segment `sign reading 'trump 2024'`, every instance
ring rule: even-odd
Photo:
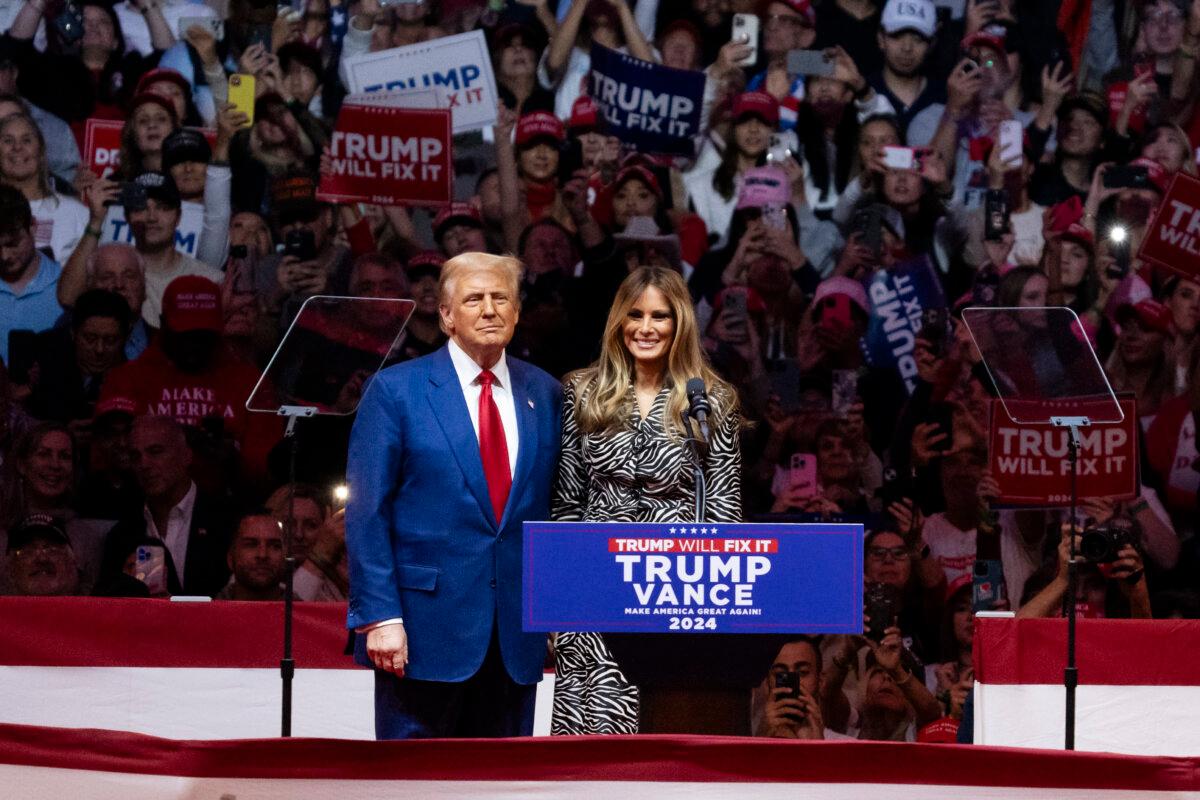
[[[523,626],[529,631],[776,633],[862,633],[863,526],[850,524],[765,524],[559,523],[527,522],[524,526]]]

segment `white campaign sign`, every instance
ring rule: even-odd
[[[181,205],[181,217],[175,236],[176,250],[189,256],[196,257],[199,240],[203,226],[204,206],[199,203],[184,201]],[[134,244],[134,238],[122,206],[118,204],[110,207],[102,228],[101,244],[113,243]]]
[[[437,39],[423,43],[355,56],[346,61],[346,71],[351,94],[387,91],[425,89],[444,90],[445,105],[441,106],[452,110],[453,130],[455,134],[481,129],[495,124],[498,98],[487,42],[483,32],[476,31]]]

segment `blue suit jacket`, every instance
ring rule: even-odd
[[[433,354],[383,370],[370,383],[354,423],[349,450],[346,540],[350,565],[349,628],[402,616],[409,639],[408,677],[421,680],[457,682],[471,677],[483,663],[495,626],[506,671],[519,684],[535,684],[541,677],[545,654],[545,634],[525,634],[521,629],[522,522],[549,519],[549,503],[560,444],[561,385],[542,370],[508,356],[519,438],[518,459],[503,520],[496,524],[476,438],[463,392],[446,346]],[[355,655],[366,666],[365,649],[360,635]]]

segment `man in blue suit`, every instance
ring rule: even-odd
[[[561,385],[538,368],[505,356],[519,313],[520,264],[516,259],[468,252],[445,262],[441,277],[441,324],[450,341],[436,353],[383,370],[372,380],[360,406],[350,442],[348,480],[351,491],[346,530],[350,569],[349,627],[356,631],[356,659],[376,669],[376,738],[518,736],[532,733],[534,695],[546,653],[546,636],[521,631],[522,522],[547,519],[560,441]]]

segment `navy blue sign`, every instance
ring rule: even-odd
[[[692,157],[695,153],[695,139],[700,133],[702,103],[706,78],[703,72],[676,69],[644,61],[593,43],[591,50],[590,95],[598,105],[605,121],[605,131],[641,152]]]
[[[914,348],[916,335],[922,328],[922,313],[930,309],[945,309],[946,302],[942,286],[934,268],[927,257],[922,256],[916,260],[878,271],[864,281],[871,308],[870,318],[864,344],[867,359],[873,366],[896,369],[904,380],[910,394],[914,390],[917,374]]]
[[[528,522],[524,524],[523,628],[532,631],[779,633],[862,633],[863,526],[859,525],[603,523],[556,523]]]

